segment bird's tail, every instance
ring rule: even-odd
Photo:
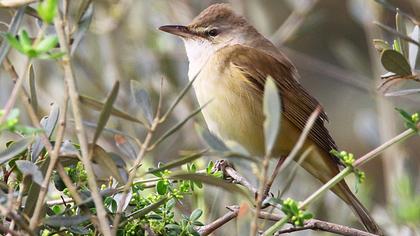
[[[337,186],[332,189],[335,193],[347,203],[358,217],[361,222],[369,232],[375,234],[380,235],[384,235],[382,231],[375,221],[370,215],[368,211],[352,192],[344,181],[339,182]]]

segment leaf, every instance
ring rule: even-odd
[[[51,136],[58,121],[59,117],[60,110],[58,106],[52,103],[50,112],[48,116],[42,118],[40,123],[48,137],[52,137]],[[44,147],[40,137],[35,138],[35,142],[32,147],[31,158],[32,162],[35,162],[38,158],[39,155]]]
[[[159,144],[182,127],[185,123],[199,113],[208,103],[207,103],[195,110],[183,120],[179,122],[171,128],[165,132],[162,136],[160,136],[158,140],[154,142],[155,143],[151,146],[153,147],[157,146]]]
[[[68,227],[78,225],[89,220],[91,218],[87,215],[77,215],[75,216],[53,216],[49,217],[44,220],[44,224],[54,227]]]
[[[195,209],[191,214],[189,218],[191,220],[189,221],[194,221],[198,220],[201,216],[203,212],[201,209]]]
[[[38,4],[37,12],[44,22],[48,23],[52,23],[57,11],[57,0],[44,0]]]
[[[35,50],[40,54],[42,54],[46,53],[57,46],[58,42],[58,37],[55,35],[51,35],[46,37],[36,46]]]
[[[5,36],[6,40],[7,40],[8,44],[9,45],[13,48],[17,50],[22,53],[24,53],[24,50],[22,46],[18,40],[13,35],[9,33],[8,32]]]
[[[390,49],[391,49],[391,47],[388,42],[385,41],[380,39],[373,39],[373,43],[375,48],[381,53],[385,50]]]
[[[99,118],[92,143],[95,144],[97,141],[104,128],[110,117],[112,109],[113,109],[113,105],[117,97],[119,89],[119,81],[116,81],[111,91],[106,100],[103,108],[100,114]]]
[[[160,206],[166,202],[168,200],[167,197],[162,197],[161,199],[154,203],[149,205],[148,206],[141,209],[130,214],[127,218],[133,218],[140,219],[144,217],[144,216],[152,211],[156,210]],[[122,225],[127,222],[123,222],[125,223],[121,223]]]
[[[232,140],[229,140],[225,142],[226,145],[232,152],[237,153],[243,156],[251,156],[249,152],[243,146],[236,142]]]
[[[38,102],[36,88],[35,76],[34,73],[33,64],[30,64],[29,69],[29,80],[30,94],[31,104],[34,110],[35,114],[39,113],[38,112]]]
[[[0,152],[0,165],[6,162],[15,157],[19,154],[26,150],[31,143],[33,142],[34,138],[32,137],[25,137],[13,143],[10,146],[4,150]]]
[[[397,31],[403,35],[407,35],[407,29],[403,17],[399,11],[399,9],[397,9],[396,18],[396,27]],[[409,58],[408,45],[407,41],[403,40],[403,38],[399,37],[398,38],[399,44],[401,48],[401,52],[405,57],[407,59]]]
[[[71,55],[73,55],[77,48],[80,43],[84,37],[90,25],[93,18],[93,4],[89,3],[87,8],[77,25],[77,29],[75,33],[73,35],[73,41],[71,47]]]
[[[406,35],[402,34],[396,30],[390,27],[379,22],[374,21],[373,23],[383,29],[403,39],[416,45],[420,47],[420,42],[418,42],[410,37],[409,37]]]
[[[154,173],[159,172],[163,170],[168,170],[191,162],[201,157],[207,150],[203,150],[203,151],[196,153],[180,158],[180,159],[169,162],[167,164],[163,165],[158,168],[153,169],[149,169],[146,173]]]
[[[94,145],[90,144],[89,147],[92,148],[92,160],[97,164],[100,166],[101,170],[113,177],[120,183],[124,183],[124,181],[122,177],[119,172],[118,167],[115,162],[112,158],[103,148],[98,145],[94,144]]]
[[[193,83],[196,79],[199,73],[197,73],[197,74],[194,78],[189,81],[187,85],[186,85],[178,95],[174,101],[170,106],[169,108],[163,117],[163,119],[166,119],[174,109],[181,100],[190,89],[191,88]]]
[[[209,130],[203,128],[197,124],[195,124],[195,128],[197,132],[203,140],[204,141],[214,150],[222,152],[230,151],[229,150],[226,146],[225,143],[216,136],[212,134]]]
[[[95,110],[103,110],[104,105],[105,107],[104,103],[98,101],[92,98],[86,96],[80,95],[79,96],[79,101],[83,104],[92,108]],[[136,118],[130,115],[115,108],[113,108],[111,112],[111,114],[120,118],[130,121],[143,124],[143,122]]]
[[[381,62],[385,69],[398,75],[403,76],[411,75],[411,69],[405,57],[400,53],[394,50],[386,50],[382,52],[381,57]]]
[[[21,7],[16,11],[16,12],[10,24],[9,30],[9,34],[10,34],[14,37],[16,34],[21,24],[25,11],[25,6]],[[4,59],[7,55],[9,51],[10,47],[10,46],[8,42],[4,40],[0,48],[0,64],[2,64]]]
[[[411,68],[415,68],[417,57],[418,59],[418,54],[420,46],[415,45],[413,44],[409,44],[408,53],[409,51],[409,63],[411,67]],[[411,34],[410,33],[410,37],[420,42],[420,32],[419,25],[415,25]]]
[[[410,95],[418,93],[420,93],[420,89],[405,89],[407,90],[402,90],[391,92],[386,93],[385,96],[393,97],[396,96],[403,96]]]
[[[193,173],[179,172],[178,173],[174,173],[170,175],[170,178],[174,179],[178,179],[187,180],[198,181],[207,184],[222,188],[226,190],[230,193],[238,193],[242,195],[247,198],[250,202],[254,201],[252,197],[249,194],[249,193],[242,188],[234,184],[225,182],[223,179],[217,178],[213,176],[209,176],[204,174]]]
[[[165,195],[167,193],[168,187],[168,182],[164,180],[159,180],[156,185],[156,192],[160,195]]]
[[[274,146],[277,140],[278,133],[280,128],[280,120],[281,104],[279,95],[276,84],[270,76],[267,79],[265,86],[264,93],[263,108],[265,117],[264,126],[265,142],[266,150],[266,154],[271,154]]]
[[[43,176],[41,172],[37,166],[33,163],[29,161],[23,160],[18,160],[14,163],[16,163],[17,168],[21,171],[24,176],[31,176],[33,181],[39,185],[41,186],[43,181]]]
[[[130,81],[131,89],[131,93],[133,97],[134,100],[139,107],[141,111],[141,120],[145,120],[150,124],[152,123],[153,119],[152,108],[150,100],[150,97],[148,93],[138,81],[132,80]]]
[[[32,50],[32,41],[29,36],[26,30],[21,30],[19,34],[19,40],[20,44],[22,47],[24,52],[27,53],[31,50]]]

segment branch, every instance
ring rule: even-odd
[[[231,220],[237,217],[239,213],[240,207],[238,206],[228,206],[230,207],[226,207],[231,211],[221,217],[217,219],[211,223],[207,225],[203,226],[198,229],[198,234],[199,232],[200,236],[206,236],[210,234]]]
[[[375,236],[375,234],[373,234],[360,230],[341,225],[328,222],[315,219],[310,219],[312,220],[305,221],[305,222],[304,226],[300,227],[292,227],[276,232],[275,235],[279,235],[284,234],[305,230],[322,231],[333,233],[346,236]]]

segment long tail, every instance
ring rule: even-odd
[[[353,211],[358,217],[360,221],[370,233],[376,234],[379,235],[384,235],[384,234],[373,218],[370,215],[368,211],[352,192],[344,181],[342,181],[338,184],[337,188],[331,189],[350,206]],[[335,191],[337,191],[338,189],[339,193]]]
[[[331,189],[334,193],[350,206],[351,208],[358,217],[367,230],[371,233],[379,235],[383,235],[383,232],[370,215],[367,210],[357,198],[351,191],[347,185],[344,180],[343,180]],[[322,151],[313,152],[313,155],[308,156],[302,164],[301,163],[302,167],[322,182],[325,183],[328,181],[339,172],[337,164],[329,155],[330,154]]]

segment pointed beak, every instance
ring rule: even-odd
[[[182,37],[191,37],[195,35],[194,32],[190,31],[188,28],[188,27],[180,25],[166,25],[159,27],[159,30],[175,35]]]

